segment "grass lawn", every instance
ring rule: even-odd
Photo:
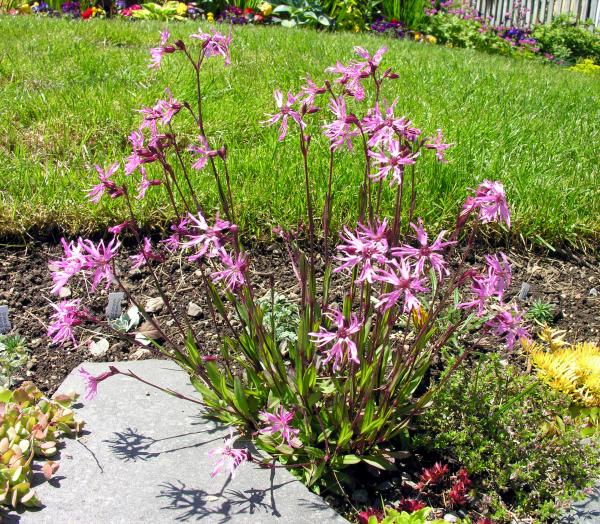
[[[325,79],[323,69],[337,60],[349,60],[353,45],[363,45],[372,50],[385,43],[390,47],[384,63],[400,73],[400,79],[388,85],[384,93],[389,100],[399,96],[398,108],[429,134],[441,127],[447,139],[457,145],[449,153],[449,164],[441,166],[430,159],[421,163],[419,176],[420,213],[429,223],[448,224],[468,189],[487,177],[504,181],[512,207],[516,234],[532,241],[579,243],[600,238],[600,80],[547,65],[470,52],[354,34],[330,34],[276,28],[234,27],[233,66],[225,70],[216,59],[208,70],[206,105],[209,135],[217,134],[228,146],[240,221],[250,234],[265,235],[273,224],[295,224],[304,212],[301,163],[295,140],[278,144],[276,129],[264,129],[259,122],[274,108],[272,93],[276,87],[297,89],[307,71],[317,80]],[[158,32],[165,24],[96,20],[86,22],[25,17],[2,17],[0,21],[0,235],[57,226],[71,233],[97,230],[126,216],[120,203],[103,202],[99,207],[86,202],[85,192],[95,181],[94,163],[107,164],[128,155],[126,136],[138,125],[139,116],[134,109],[154,103],[168,84],[180,100],[193,97],[193,79],[180,57],[169,56],[158,74],[148,70],[148,48],[158,41]],[[355,208],[362,168],[357,157],[348,154],[336,169],[334,192],[340,221]],[[144,221],[149,224],[164,221],[159,190],[144,202]],[[216,202],[209,174],[198,174],[197,183],[208,202]],[[312,172],[318,193],[324,192],[326,154]],[[175,23],[170,25],[174,36],[186,36],[198,28],[195,23]],[[316,142],[315,148],[327,148],[323,140]],[[183,129],[192,140],[192,128]]]

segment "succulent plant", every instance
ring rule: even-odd
[[[51,399],[46,398],[32,382],[25,382],[16,390],[0,389],[0,504],[16,507],[20,504],[30,507],[40,505],[35,492],[31,487],[32,465],[34,459],[46,459],[56,454],[60,437],[76,435],[82,429],[83,423],[74,418],[74,411],[69,408],[78,395],[58,395]],[[46,460],[41,468],[44,475],[48,480],[59,467],[56,462]]]

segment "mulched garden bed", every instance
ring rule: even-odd
[[[45,243],[33,243],[25,247],[0,247],[0,305],[9,305],[13,331],[25,337],[32,354],[25,378],[32,380],[45,392],[52,394],[70,371],[84,361],[111,361],[157,357],[154,352],[146,351],[114,338],[110,338],[110,347],[104,355],[95,358],[91,353],[86,339],[77,348],[71,345],[61,348],[51,345],[46,333],[48,319],[52,312],[51,301],[58,300],[50,293],[51,283],[48,261],[61,257],[62,251],[60,245]],[[524,307],[539,299],[552,304],[556,328],[569,330],[568,340],[588,340],[600,343],[600,253],[595,252],[582,255],[546,256],[513,250],[508,252],[513,268],[513,281],[509,297],[519,293],[524,282],[531,286]],[[161,266],[164,279],[169,272],[179,292],[174,304],[179,311],[187,311],[190,300],[199,305],[200,313],[190,321],[204,343],[203,351],[208,354],[217,352],[220,337],[212,325],[197,271],[178,256]],[[255,275],[253,284],[265,293],[270,289],[271,274],[275,275],[275,288],[293,301],[297,296],[297,289],[283,246],[276,244],[257,247],[252,253],[251,264]],[[157,296],[148,273],[143,270],[127,274],[126,282],[143,304]],[[97,295],[95,313],[103,316],[107,303],[107,292],[101,289]],[[170,318],[164,307],[155,315],[166,322]],[[72,288],[73,296],[77,296],[78,291]]]

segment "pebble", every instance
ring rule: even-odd
[[[150,354],[151,352],[150,350],[146,348],[140,347],[134,353],[130,355],[130,359],[134,360],[138,360],[142,359]]]
[[[452,513],[446,513],[443,518],[444,521],[449,522],[456,522],[460,519],[459,518],[456,514]]]
[[[595,297],[599,295],[599,291],[595,288],[591,288],[589,292],[589,295]]]
[[[531,287],[528,283],[524,282],[521,285],[521,286],[520,290],[518,294],[518,299],[524,301],[530,293]]]
[[[202,313],[202,308],[197,304],[193,302],[189,302],[187,310],[187,315],[193,318],[201,317]]]
[[[66,298],[71,296],[72,294],[71,289],[67,287],[64,287],[60,289],[59,293],[59,297],[62,298]]]
[[[164,305],[164,300],[160,297],[156,297],[148,300],[145,304],[144,308],[147,312],[151,313],[158,312],[162,309]]]

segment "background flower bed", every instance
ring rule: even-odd
[[[419,213],[433,226],[450,222],[454,203],[469,187],[486,178],[502,178],[511,196],[515,233],[530,242],[579,243],[599,238],[600,226],[597,141],[600,134],[600,83],[594,78],[530,62],[519,62],[469,51],[419,45],[404,41],[389,41],[389,62],[402,74],[394,88],[401,97],[398,109],[421,122],[428,134],[443,126],[449,141],[457,145],[450,154],[452,169],[428,160],[424,161]],[[58,228],[70,232],[97,231],[125,216],[124,207],[112,202],[93,207],[84,198],[92,181],[91,168],[94,163],[104,164],[127,151],[125,137],[138,115],[132,109],[160,96],[165,78],[177,89],[189,94],[194,85],[176,65],[168,64],[156,75],[147,69],[147,50],[164,24],[148,22],[132,24],[114,19],[84,23],[30,17],[0,17],[3,95],[0,99],[0,150],[4,155],[0,173],[0,234],[20,235],[30,231],[50,232]],[[273,28],[234,27],[237,46],[232,58],[239,81],[233,82],[229,71],[212,79],[211,97],[218,97],[219,104],[208,104],[211,120],[224,120],[223,138],[228,144],[234,186],[241,204],[240,224],[251,234],[266,237],[272,224],[293,225],[302,214],[301,167],[291,150],[282,146],[258,124],[277,84],[295,82],[306,69],[322,69],[337,58],[347,59],[352,45],[369,42],[379,46],[382,40],[360,34],[329,34]],[[353,211],[357,199],[346,187],[359,176],[351,170],[351,162],[342,162],[335,191],[339,203],[336,224]],[[158,202],[150,194],[142,216],[147,226],[162,223],[165,219]],[[175,36],[188,34],[188,24],[172,26]],[[206,198],[215,203],[216,195],[206,179]],[[259,144],[249,140],[249,135],[262,137]]]

